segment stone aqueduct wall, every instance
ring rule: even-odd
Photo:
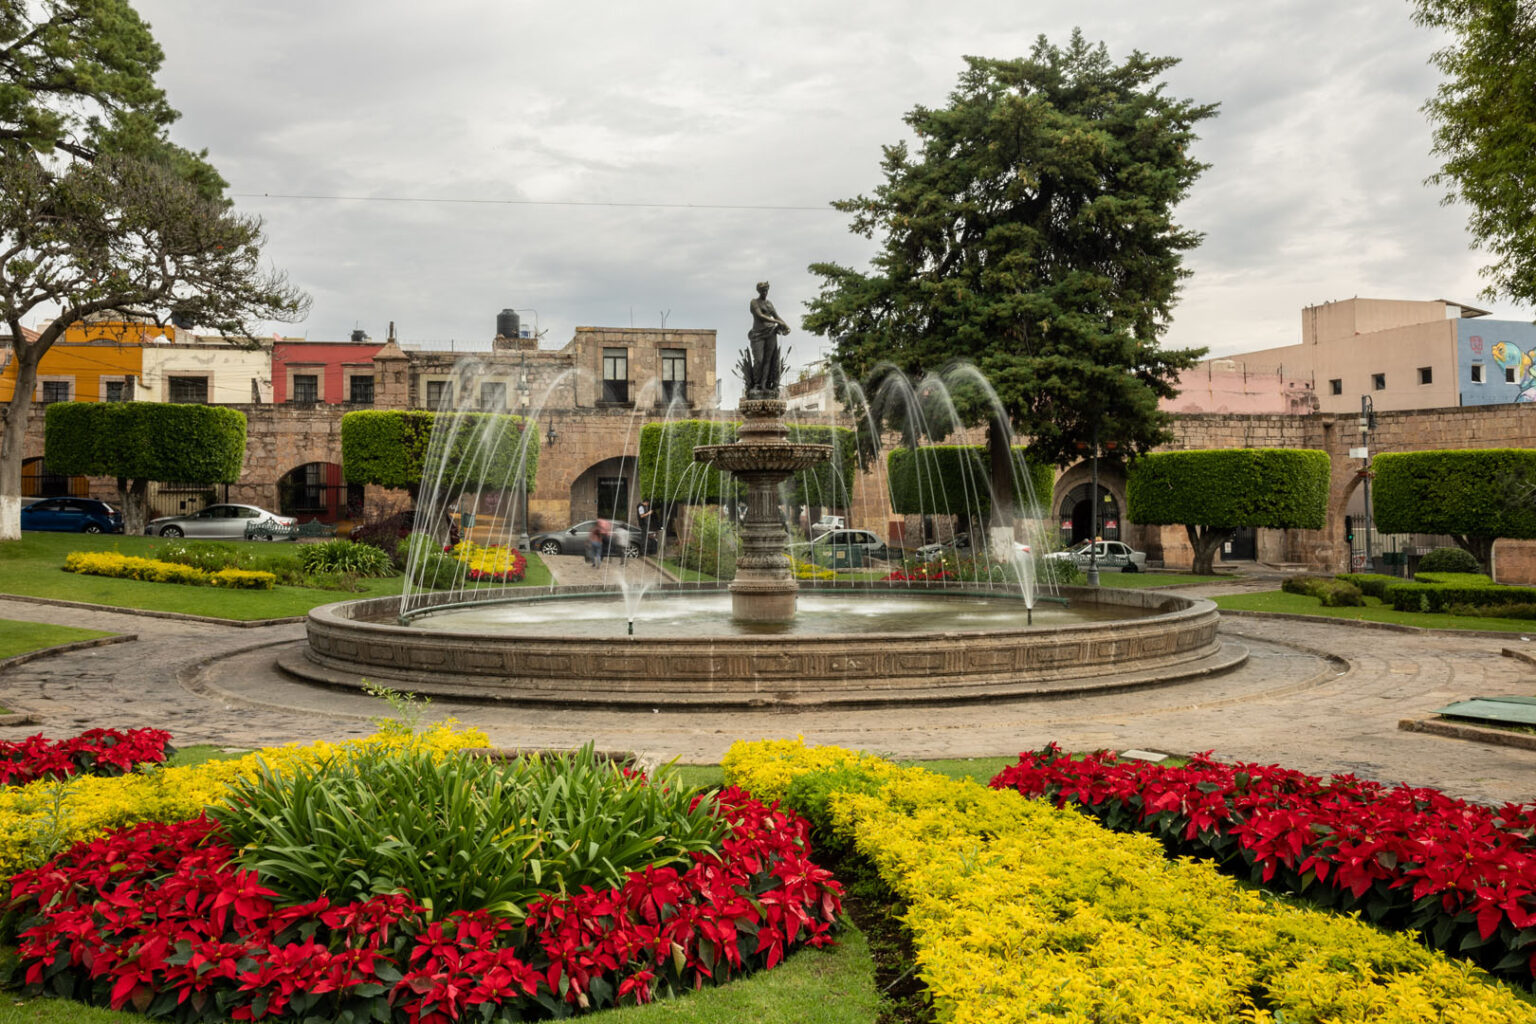
[[[1174,449],[1245,447],[1307,447],[1328,451],[1334,464],[1327,525],[1324,530],[1259,530],[1258,555],[1261,561],[1301,563],[1339,572],[1347,566],[1348,550],[1344,535],[1344,512],[1359,482],[1360,460],[1348,458],[1348,449],[1361,443],[1355,415],[1317,414],[1305,415],[1180,414],[1174,418]],[[278,479],[307,462],[340,462],[340,421],[344,406],[245,405],[237,407],[248,417],[248,449],[241,480],[229,488],[229,498],[275,507]],[[602,462],[638,453],[638,419],[625,410],[586,410],[553,414],[558,441],[542,450],[537,488],[528,501],[534,528],[555,528],[571,519],[573,495],[579,500],[583,475]],[[1446,448],[1536,447],[1536,404],[1521,404],[1378,413],[1371,444],[1372,454]],[[1192,557],[1183,529],[1131,526],[1126,538],[1172,566],[1188,565]],[[1536,582],[1536,542],[1500,541],[1495,550],[1496,576],[1510,582]],[[889,525],[893,518],[885,501],[882,473],[861,475],[855,485],[853,517],[857,522]],[[1100,460],[1101,483],[1124,505],[1124,472],[1111,460]],[[26,440],[26,458],[43,454],[43,409],[34,406]],[[1086,464],[1068,468],[1056,481],[1055,500],[1089,477]],[[404,501],[400,494],[370,487],[369,502],[386,507]],[[92,481],[93,493],[109,495],[115,486],[111,480]]]

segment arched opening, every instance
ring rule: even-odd
[[[1069,546],[1091,539],[1096,535],[1107,540],[1121,540],[1122,518],[1118,498],[1101,482],[1098,487],[1098,502],[1093,501],[1092,482],[1081,484],[1069,490],[1063,497],[1059,506],[1059,522],[1062,544]],[[1097,523],[1094,512],[1096,504],[1098,509]]]
[[[90,493],[89,480],[83,476],[72,476],[55,472],[48,467],[43,457],[36,457],[22,461],[21,497],[88,497]]]
[[[278,512],[303,519],[318,519],[324,522],[333,522],[345,518],[357,518],[361,516],[364,502],[364,489],[362,485],[345,483],[339,463],[313,462],[296,467],[278,481]]]
[[[627,522],[633,518],[635,504],[640,496],[635,478],[637,460],[629,456],[615,456],[592,464],[572,482],[570,492],[570,516],[572,523],[598,517]]]

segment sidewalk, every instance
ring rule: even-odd
[[[539,555],[550,571],[555,584],[561,586],[618,586],[624,583],[654,584],[664,582],[677,582],[676,577],[666,571],[652,558],[635,559],[605,558],[600,567],[594,568],[580,555]]]

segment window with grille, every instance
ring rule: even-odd
[[[666,404],[675,401],[686,401],[686,350],[664,349],[660,352],[661,370],[662,399]]]
[[[1417,371],[1419,385],[1425,385],[1432,384],[1433,380],[1433,376],[1432,367],[1419,367]]]
[[[41,399],[44,404],[55,402],[61,402],[70,400],[70,383],[66,381],[41,381]]]
[[[480,394],[480,408],[485,411],[504,411],[506,407],[506,383],[501,381],[486,381],[481,383]]]
[[[372,405],[374,401],[374,378],[370,376],[352,376],[349,383],[349,401],[354,404],[367,405]]]
[[[199,377],[169,377],[167,383],[168,401],[172,403],[195,404],[208,404],[208,379],[204,376]]]
[[[426,382],[425,389],[425,404],[430,409],[451,408],[451,381],[435,380]]]
[[[315,403],[319,401],[318,376],[313,374],[296,374],[293,378],[293,388],[292,401],[296,403]]]
[[[603,390],[602,401],[614,403],[629,402],[628,359],[626,348],[603,349],[602,370],[603,374],[602,385]]]
[[[111,402],[120,402],[125,400],[125,381],[104,381],[104,401]]]

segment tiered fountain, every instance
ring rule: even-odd
[[[1246,649],[1217,638],[1218,613],[1212,602],[1156,591],[1062,588],[1072,607],[1031,613],[1024,596],[958,584],[866,583],[803,599],[815,612],[800,614],[777,491],[789,475],[830,458],[832,446],[789,442],[779,390],[782,359],[777,339],[790,330],[772,309],[764,282],[751,306],[754,322],[740,367],[747,388],[737,442],[695,448],[695,457],[747,483],[747,505],[735,580],[726,592],[662,583],[644,593],[612,587],[557,591],[465,588],[426,595],[403,616],[400,597],[348,602],[315,609],[308,618],[308,644],[278,658],[291,675],[330,685],[357,687],[369,682],[429,695],[540,706],[673,709],[878,705],[1016,699],[1170,683],[1232,668],[1246,659]]]

